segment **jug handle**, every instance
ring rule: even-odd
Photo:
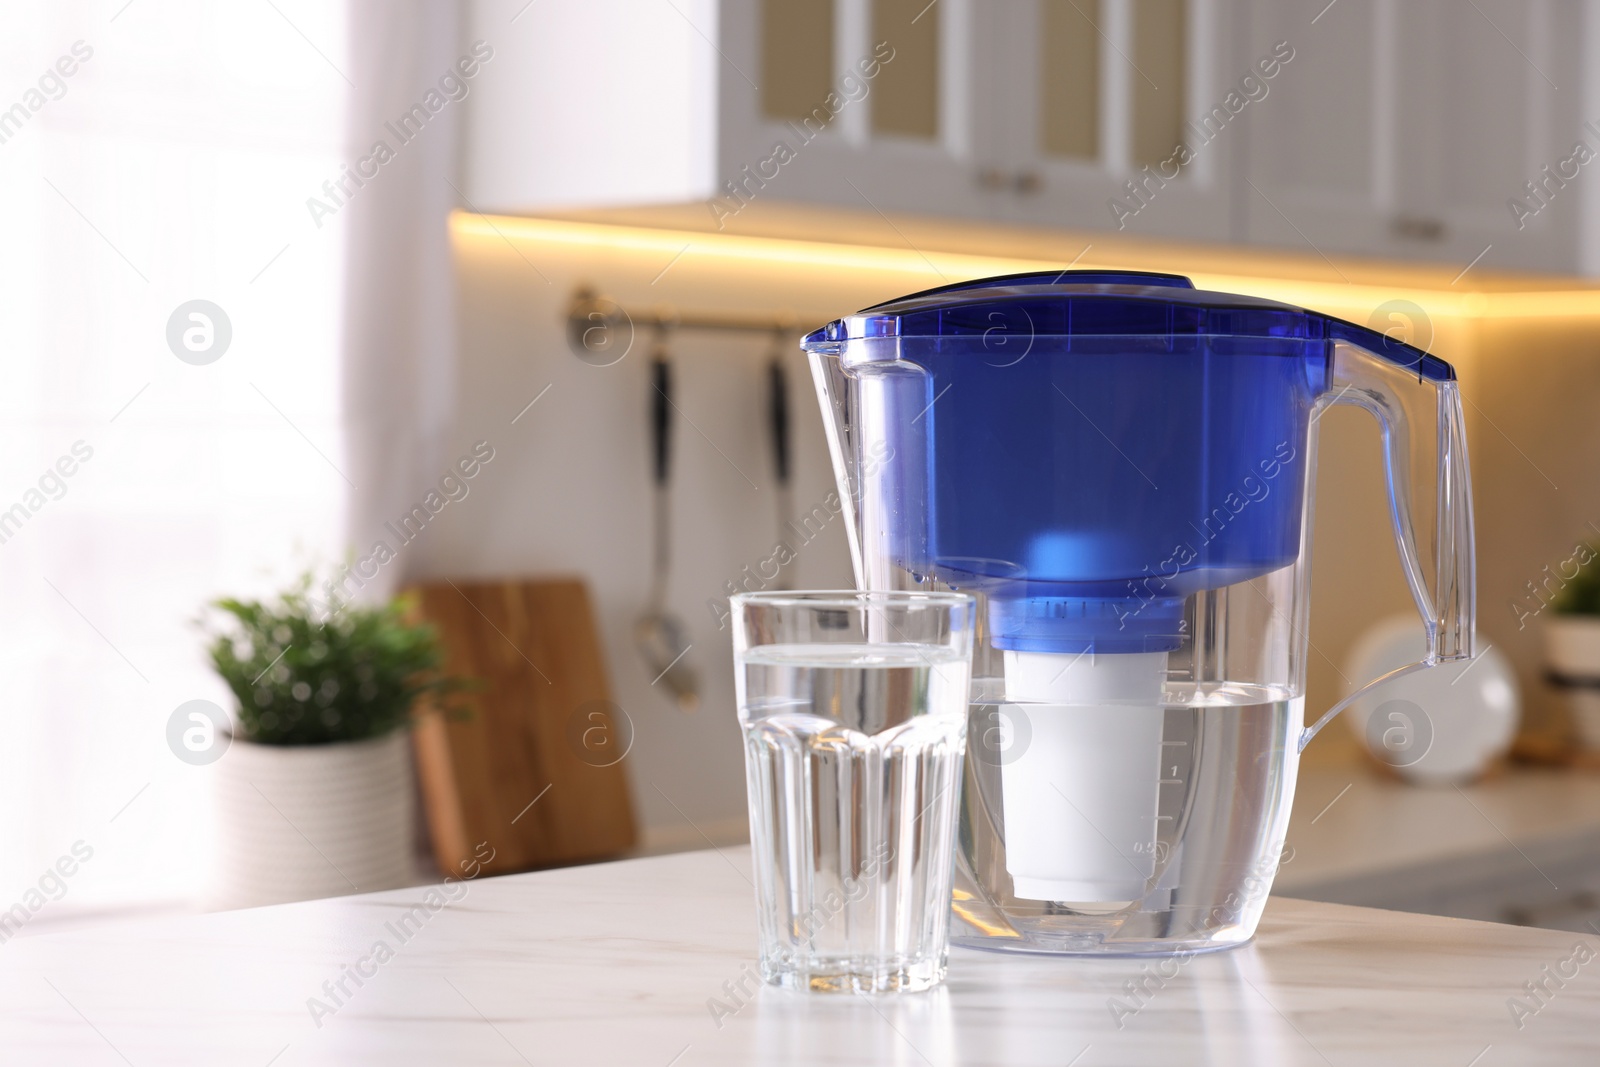
[[[1343,709],[1378,685],[1443,662],[1473,658],[1475,642],[1475,554],[1471,490],[1461,398],[1453,370],[1440,360],[1373,333],[1384,354],[1342,338],[1330,343],[1328,388],[1313,409],[1313,418],[1333,404],[1350,404],[1368,411],[1378,422],[1382,438],[1388,500],[1401,566],[1425,631],[1427,650],[1423,659],[1373,679],[1336,704],[1300,734],[1300,750]],[[1433,529],[1418,537],[1418,515],[1427,516],[1432,503]]]

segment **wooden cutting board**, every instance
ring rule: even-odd
[[[434,852],[442,871],[459,875],[494,850],[489,869],[495,874],[614,856],[635,844],[635,828],[623,763],[633,732],[624,712],[610,701],[599,637],[586,586],[578,578],[529,581],[434,583],[414,587],[416,614],[438,628],[449,674],[476,681],[475,687],[451,699],[465,714],[426,709],[414,734],[418,771]]]

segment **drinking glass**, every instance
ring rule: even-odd
[[[740,594],[732,597],[738,714],[744,736],[762,975],[769,984],[801,989],[866,993],[924,990],[937,985],[946,975],[956,810],[964,756],[975,601],[959,593],[825,591]]]

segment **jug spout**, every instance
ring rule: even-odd
[[[860,497],[861,479],[857,451],[858,443],[852,416],[850,383],[839,358],[839,342],[817,341],[807,345],[814,384],[822,414],[825,436],[836,481],[856,586],[864,591],[875,587],[868,581],[863,559],[858,504]]]

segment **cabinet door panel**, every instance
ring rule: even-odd
[[[1269,53],[1278,42],[1286,42],[1294,56],[1270,83],[1267,95],[1245,119],[1251,138],[1250,180],[1299,207],[1323,203],[1361,209],[1377,196],[1378,171],[1373,132],[1377,115],[1374,103],[1376,0],[1342,0],[1324,14],[1315,27],[1309,25],[1306,4],[1257,1],[1257,18],[1252,20],[1248,45],[1251,55]]]
[[[1425,0],[1396,7],[1398,31],[1415,46],[1415,60],[1399,66],[1401,112],[1395,122],[1396,239],[1425,238],[1437,231],[1442,252],[1464,262],[1485,250],[1483,266],[1559,270],[1572,268],[1577,196],[1555,188],[1550,207],[1522,225],[1507,204],[1513,198],[1527,198],[1523,185],[1558,160],[1577,134],[1577,69],[1565,55],[1557,34],[1576,40],[1577,12],[1566,5],[1520,0],[1476,0],[1466,7],[1444,0]],[[1557,77],[1568,82],[1568,93],[1559,93]]]
[[[1324,253],[1369,249],[1386,241],[1393,206],[1388,184],[1388,139],[1382,131],[1388,113],[1379,103],[1394,50],[1380,11],[1384,0],[1341,0],[1326,9],[1298,0],[1253,0],[1247,46],[1252,54],[1268,51],[1285,41],[1293,56],[1270,84],[1270,92],[1245,119],[1247,140],[1246,184],[1240,195],[1249,240]]]
[[[1131,142],[1132,161],[1136,166],[1157,165],[1170,156],[1175,146],[1187,136],[1188,102],[1186,72],[1189,61],[1190,30],[1186,0],[1138,0],[1132,7],[1132,47],[1129,62],[1138,76],[1129,79],[1132,87]]]
[[[940,134],[940,87],[943,75],[940,42],[941,19],[933,15],[925,0],[870,0],[872,42],[889,42],[896,58],[881,71],[868,105],[872,137],[901,136],[929,142],[937,141]]]
[[[760,0],[760,63],[756,77],[762,119],[773,121],[802,121],[833,87],[834,45],[836,30],[834,0]]]
[[[1094,28],[1103,18],[1098,0],[1050,0],[1040,5],[1038,16],[1038,48],[1049,60],[1040,63],[1037,75],[1037,147],[1044,158],[1094,162],[1101,157],[1101,41]]]
[[[1012,195],[1005,199],[1005,216],[1014,221],[1157,236],[1226,239],[1231,235],[1226,180],[1236,148],[1227,134],[1203,143],[1196,131],[1203,116],[1228,93],[1230,3],[1225,0],[1005,0],[990,9],[1003,28],[1001,51],[991,62],[1004,86],[997,96],[1004,103],[995,124],[1002,133],[996,169],[1010,178]]]
[[[711,211],[724,218],[763,198],[828,204],[870,213],[910,212],[983,218],[992,215],[992,200],[976,181],[976,159],[989,150],[988,125],[981,120],[989,84],[974,57],[988,42],[988,28],[974,14],[974,0],[805,0],[791,8],[795,0],[722,0],[718,44],[727,59],[719,89],[718,177]],[[820,79],[815,70],[823,32],[831,39],[831,69]],[[811,56],[798,76],[790,51]],[[769,97],[786,101],[780,112],[762,102]],[[755,86],[743,82],[736,70],[747,71]],[[765,88],[776,77],[784,87]]]
[[[1556,162],[1561,130],[1577,127],[1579,7],[1554,0],[1404,0],[1340,0],[1331,6],[1294,0],[1253,0],[1249,46],[1256,51],[1282,39],[1291,42],[1296,56],[1250,119],[1243,219],[1248,240],[1321,252],[1431,259],[1465,266],[1481,255],[1484,267],[1565,270],[1575,266],[1575,226],[1556,223],[1557,210],[1519,230],[1506,202],[1547,162]],[[1573,84],[1565,95],[1554,89],[1563,73]],[[1560,206],[1575,213],[1577,196]]]

